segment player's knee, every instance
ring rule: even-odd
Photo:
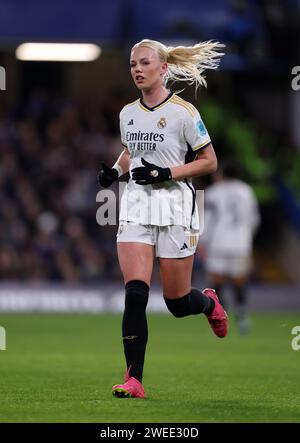
[[[186,301],[187,297],[189,297],[189,294],[179,298],[173,299],[171,299],[164,297],[165,302],[168,309],[176,318],[181,318],[186,316],[189,315],[188,307]]]
[[[143,309],[146,309],[147,304],[149,295],[149,288],[148,284],[143,281],[139,280],[133,280],[126,283],[125,288],[125,308],[130,308],[134,306],[138,306]]]

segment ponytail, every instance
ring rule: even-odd
[[[195,83],[196,91],[199,86],[207,86],[207,85],[203,72],[209,69],[213,70],[217,69],[220,63],[220,58],[225,54],[219,51],[226,46],[218,42],[209,41],[195,44],[194,46],[184,46],[168,47],[161,43],[153,40],[142,40],[133,47],[141,46],[145,46],[157,51],[161,61],[168,63],[168,70],[164,79],[165,84],[169,84],[170,82],[183,81],[191,85]]]

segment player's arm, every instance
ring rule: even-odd
[[[117,169],[119,172],[119,177],[124,174],[128,172],[130,167],[130,154],[127,147],[123,145],[124,148],[114,165],[113,168]]]
[[[130,154],[127,147],[125,137],[124,124],[124,120],[122,116],[123,109],[120,114],[120,129],[121,139],[123,150],[115,163],[111,168],[106,165],[102,162],[102,168],[98,176],[98,179],[101,186],[106,188],[110,186],[114,182],[119,179],[122,175],[129,171],[130,165]]]
[[[215,172],[217,168],[217,161],[215,153],[211,143],[209,143],[202,151],[196,154],[197,156],[196,160],[191,163],[185,165],[168,168],[159,167],[159,166],[148,162],[142,158],[141,162],[143,166],[132,169],[132,178],[137,184],[142,185],[157,183],[170,180],[179,180],[183,178],[191,177],[208,174],[208,173]]]
[[[127,147],[123,145],[124,148],[120,155],[115,163],[112,168],[108,167],[106,164],[102,163],[102,168],[98,176],[98,179],[101,186],[106,188],[110,186],[113,182],[117,180],[124,174],[129,171],[130,163],[130,155]]]
[[[180,180],[184,178],[194,177],[215,172],[217,169],[217,160],[211,141],[210,137],[198,111],[194,107],[194,113],[191,115],[190,113],[186,113],[183,122],[183,132],[185,140],[194,154],[194,161],[190,163],[170,168],[173,180]]]
[[[259,208],[258,202],[254,193],[252,189],[250,187],[249,190],[249,217],[248,217],[251,227],[252,233],[255,234],[261,222],[261,218]]]
[[[179,180],[184,178],[193,177],[197,176],[204,175],[215,172],[217,169],[217,158],[215,152],[211,143],[204,148],[197,153],[194,161],[187,164],[174,167],[171,168],[171,174],[173,180]]]
[[[185,178],[208,174],[216,171],[217,167],[217,159],[212,145],[210,142],[205,148],[196,154],[196,159],[191,163],[184,165],[168,168],[159,167],[159,166],[148,162],[142,158],[141,161],[144,166],[135,168],[132,171],[132,179],[136,181],[137,184],[142,185],[157,183],[170,180],[179,180]]]
[[[186,141],[195,155],[194,161],[187,164],[174,167],[171,168],[171,171],[173,180],[179,180],[185,178],[194,177],[209,174],[215,172],[217,169],[217,160],[211,141],[210,137],[198,111],[194,107],[194,114],[186,113],[183,122],[183,133]]]
[[[132,171],[132,179],[136,181],[137,184],[143,185],[161,182],[171,180],[176,180],[208,174],[216,171],[217,167],[217,159],[208,133],[198,111],[195,109],[193,114],[187,112],[183,120],[183,126],[182,128],[184,137],[191,150],[194,152],[195,158],[193,162],[186,164],[169,168],[162,168],[157,165],[150,163],[143,159],[141,161],[144,166],[135,168]]]

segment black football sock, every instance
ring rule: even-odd
[[[224,293],[224,289],[223,285],[216,285],[212,286],[215,290],[221,305],[222,305],[225,310],[227,309],[227,304],[225,300]]]
[[[205,295],[200,291],[196,289],[192,289],[191,292],[182,297],[175,299],[169,299],[164,297],[165,302],[169,310],[174,316],[179,318],[184,317],[189,315],[193,315],[203,313],[209,315],[213,310],[215,305],[214,300],[209,297]]]
[[[125,307],[122,324],[122,331],[124,350],[128,370],[130,367],[129,375],[136,378],[141,382],[142,378],[145,354],[148,336],[148,331],[146,314],[146,310],[149,294],[149,287],[145,282],[138,280],[132,280],[125,285]]]

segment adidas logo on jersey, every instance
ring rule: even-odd
[[[182,250],[189,248],[188,247],[186,243],[184,243],[182,247],[179,249]]]
[[[128,123],[128,125],[133,125],[133,119],[131,119]]]

